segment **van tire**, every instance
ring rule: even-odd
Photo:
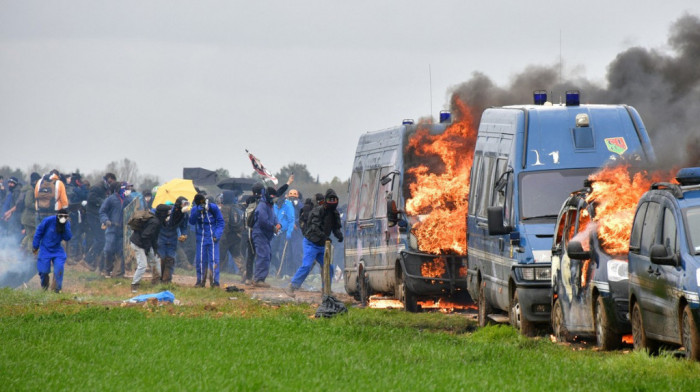
[[[479,285],[478,304],[478,327],[484,327],[493,323],[491,321],[487,316],[493,312],[492,308],[485,296],[485,289],[482,283],[480,281]]]
[[[402,269],[400,272],[400,281],[398,282],[399,300],[403,303],[405,311],[412,312],[418,312],[418,308],[416,295],[406,286],[405,281],[405,274]]]
[[[700,331],[698,330],[698,326],[694,319],[689,305],[686,305],[683,310],[681,328],[681,333],[682,343],[685,348],[685,355],[687,359],[692,359],[700,362]]]
[[[635,350],[640,350],[647,349],[650,355],[658,353],[659,343],[647,337],[644,329],[642,316],[641,313],[641,309],[638,302],[636,302],[633,307],[631,317],[631,321],[633,340],[633,345]]]
[[[619,349],[621,342],[621,336],[613,327],[606,311],[602,296],[598,296],[594,305],[594,317],[596,337],[596,342],[599,349],[606,351]]]
[[[564,343],[570,342],[571,338],[569,333],[565,326],[564,321],[563,309],[559,300],[555,300],[555,302],[552,309],[552,313],[551,317],[552,321],[552,327],[553,333],[557,341],[557,342]]]
[[[522,317],[522,311],[517,289],[516,289],[512,300],[509,314],[512,326],[520,331],[522,335],[530,337],[535,336],[536,329],[534,323]]]

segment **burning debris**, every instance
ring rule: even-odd
[[[644,170],[634,172],[630,171],[630,164],[604,168],[589,177],[592,182],[592,191],[587,198],[588,203],[595,202],[595,215],[594,220],[597,224],[598,234],[602,248],[610,255],[626,255],[628,252],[630,233],[637,204],[642,194],[648,190],[654,182],[675,182],[675,170],[668,172],[660,171],[648,172]]]
[[[438,135],[431,134],[426,130],[420,130],[408,141],[408,153],[421,163],[408,169],[408,176],[412,179],[409,186],[411,197],[406,203],[406,209],[409,214],[420,216],[420,220],[414,227],[413,232],[417,238],[420,250],[434,254],[444,254],[449,253],[466,254],[466,216],[468,204],[469,180],[476,137],[476,130],[473,124],[471,109],[457,99],[456,121],[447,127],[445,131]]]

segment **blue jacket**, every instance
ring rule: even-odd
[[[110,221],[112,225],[106,229],[106,232],[122,232],[123,220],[123,209],[130,201],[130,197],[122,198],[116,193],[109,196],[102,204],[99,211],[100,222],[104,224],[105,222]]]
[[[204,240],[207,241],[211,241],[213,236],[218,241],[222,236],[225,224],[222,214],[218,206],[213,203],[208,203],[208,210],[202,205],[193,206],[190,212],[189,223],[195,227],[196,236],[198,241]]]
[[[295,213],[293,203],[289,200],[285,200],[281,208],[276,204],[274,205],[274,209],[277,219],[281,226],[281,232],[286,233],[286,238],[290,238],[294,229],[295,221]]]
[[[172,220],[168,218],[168,221],[161,225],[159,235],[159,241],[173,241],[177,239],[180,235],[188,235],[188,225],[189,217],[186,213],[178,224],[173,224]],[[172,216],[172,211],[175,207],[171,207],[171,218]]]
[[[63,233],[56,232],[57,216],[49,216],[42,221],[37,228],[33,240],[33,249],[40,249],[40,256],[52,258],[59,256],[66,256],[65,250],[61,245],[61,241],[69,241],[72,237],[70,221],[67,221],[65,225],[65,229]]]
[[[255,221],[252,232],[252,236],[261,235],[265,236],[269,241],[274,237],[275,226],[279,223],[273,209],[272,205],[262,200],[255,209]]]

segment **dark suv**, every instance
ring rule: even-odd
[[[622,344],[622,335],[629,333],[630,327],[628,316],[628,268],[626,255],[610,255],[603,250],[597,235],[596,224],[592,219],[595,213],[594,204],[590,204],[585,200],[592,190],[587,187],[570,195],[564,203],[558,216],[552,248],[552,326],[555,337],[560,341],[568,341],[574,336],[595,337],[598,347],[606,351],[617,348]]]
[[[686,168],[679,171],[676,180],[681,184],[656,183],[643,195],[638,204],[631,233],[629,252],[629,301],[634,345],[635,349],[647,348],[651,352],[656,351],[661,343],[684,346],[687,358],[700,360],[700,301],[698,287],[700,277],[700,168]]]

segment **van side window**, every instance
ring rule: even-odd
[[[477,206],[479,202],[480,190],[481,169],[482,155],[475,155],[475,159],[473,163],[470,181],[469,213],[471,215],[476,215]]]
[[[648,205],[648,202],[646,202],[640,206],[634,220],[630,239],[630,243],[629,247],[631,252],[639,252],[641,240],[642,231],[644,220]]]
[[[347,221],[354,221],[357,216],[358,204],[361,181],[362,171],[354,171],[352,174],[350,183],[349,188],[349,197],[347,211]]]
[[[383,218],[387,216],[387,195],[391,193],[391,198],[398,203],[398,201],[396,198],[396,191],[400,185],[398,183],[399,175],[393,176],[393,180],[383,185],[379,181],[379,189],[376,196],[377,197],[376,204],[376,209],[375,218]],[[380,179],[393,170],[393,168],[389,167],[383,167],[380,172]],[[393,191],[391,190],[393,185]]]
[[[677,229],[675,219],[673,215],[673,211],[668,208],[664,208],[663,228],[662,239],[662,243],[666,248],[669,255],[677,253]]]
[[[642,234],[640,246],[640,254],[648,256],[651,246],[655,243],[656,235],[656,231],[659,221],[660,205],[654,202],[650,202],[646,212],[642,230]]]
[[[477,216],[486,218],[486,211],[492,198],[495,172],[495,164],[496,160],[494,157],[484,156],[482,166],[482,187],[480,191]]]
[[[494,189],[491,202],[491,206],[503,206],[505,202],[507,187],[507,183],[508,177],[506,176],[500,177],[506,171],[507,167],[507,159],[499,158],[501,159],[497,159],[495,176],[494,179],[494,187],[497,187],[499,189]],[[499,179],[503,183],[498,183]]]
[[[371,219],[374,211],[378,180],[378,169],[366,170],[362,180],[358,210],[359,219]]]

